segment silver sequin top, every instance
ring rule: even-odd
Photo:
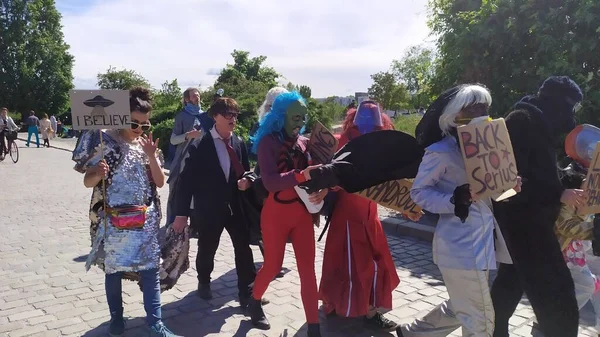
[[[162,216],[156,186],[151,182],[147,156],[137,142],[129,143],[122,139],[116,131],[109,130],[103,133],[104,157],[110,168],[106,184],[106,198],[107,206],[112,207],[131,205],[148,205],[145,227],[138,229],[117,229],[112,224],[110,218],[104,219],[102,191],[102,183],[94,188],[90,210],[92,249],[86,264],[87,269],[93,264],[97,265],[109,274],[117,272],[136,272],[160,267],[160,249],[158,239],[158,232]],[[87,167],[97,164],[102,158],[99,143],[99,131],[88,131],[81,135],[76,148],[73,152],[73,159],[76,163],[75,169],[84,173]]]

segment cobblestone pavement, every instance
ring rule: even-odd
[[[82,186],[82,176],[73,170],[69,152],[50,148],[27,148],[20,142],[21,159],[16,165],[9,161],[0,162],[0,211],[0,330],[0,336],[16,337],[27,336],[106,336],[109,315],[105,299],[103,274],[96,268],[86,273],[84,263],[90,244],[87,215],[90,191]],[[236,277],[233,267],[233,249],[229,238],[224,235],[216,257],[213,286],[215,298],[207,302],[200,299],[194,294],[197,284],[193,267],[181,278],[176,287],[162,295],[163,313],[166,324],[179,334],[190,337],[201,336],[305,336],[305,322],[300,297],[299,280],[290,244],[283,264],[288,271],[284,277],[273,282],[265,295],[272,303],[264,307],[272,324],[271,331],[252,330],[248,318],[241,311],[236,300]],[[448,297],[436,266],[431,263],[431,244],[409,238],[390,237],[389,242],[402,283],[394,292],[394,308],[385,315],[403,324],[422,315]],[[124,286],[125,313],[129,317],[126,336],[143,336],[145,332],[141,292],[135,283],[127,282]],[[364,330],[360,319],[322,318],[324,336],[395,336]],[[525,336],[529,334],[533,311],[523,302],[511,321],[515,335]],[[580,336],[595,336],[595,331],[590,327],[592,319],[583,320]],[[323,251],[323,241],[318,246],[316,270],[319,276]],[[257,266],[263,261],[258,249],[253,249]],[[192,240],[192,258],[196,253],[196,240]],[[168,191],[165,187],[160,193],[165,201]],[[452,335],[460,336],[458,330]]]

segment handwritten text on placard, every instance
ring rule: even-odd
[[[337,150],[338,145],[338,141],[332,133],[319,122],[316,122],[311,132],[310,143],[310,153],[312,157],[314,164],[325,164],[330,163],[334,155]]]
[[[510,138],[503,118],[490,121],[483,121],[479,123],[459,127],[458,131],[461,148],[469,182],[478,199],[493,196],[497,196],[515,187],[517,180],[517,168]]]
[[[596,146],[590,166],[588,172],[586,180],[585,189],[588,195],[585,206],[582,210],[579,211],[580,214],[593,214],[600,213],[600,142]]]
[[[125,90],[70,90],[71,109],[73,128],[77,130],[104,129],[117,129],[130,128],[130,122],[129,91]]]
[[[387,208],[393,209],[402,214],[409,215],[416,215],[421,213],[421,208],[413,202],[410,196],[410,191],[412,184],[410,181],[404,179],[389,181],[369,188],[356,193],[379,204]]]

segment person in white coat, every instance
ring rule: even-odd
[[[417,129],[416,138],[426,150],[411,190],[411,199],[425,210],[439,215],[433,241],[433,259],[440,271],[450,298],[435,308],[424,317],[397,329],[398,336],[402,337],[425,336],[429,337],[446,336],[462,326],[463,336],[488,337],[493,336],[494,324],[494,311],[489,288],[489,271],[496,269],[496,259],[495,244],[504,244],[492,210],[492,203],[490,198],[474,201],[474,194],[470,191],[467,174],[456,132],[457,124],[469,124],[472,120],[487,116],[492,99],[487,89],[479,85],[461,85],[446,91],[431,105]],[[510,260],[505,245],[502,250],[505,254],[505,259]],[[514,189],[519,190],[520,182]],[[500,238],[495,240],[495,235]]]

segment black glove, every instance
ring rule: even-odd
[[[593,255],[596,256],[600,256],[600,214],[595,214],[593,224],[593,236],[592,245]]]
[[[319,191],[323,189],[334,187],[339,185],[340,183],[336,169],[333,165],[327,164],[319,167],[310,171],[311,179],[298,185],[301,189],[305,190],[309,194],[311,194]]]
[[[461,221],[463,223],[465,222],[469,214],[469,208],[472,203],[470,188],[470,184],[465,184],[460,186],[455,189],[450,201],[455,205],[454,213]]]

